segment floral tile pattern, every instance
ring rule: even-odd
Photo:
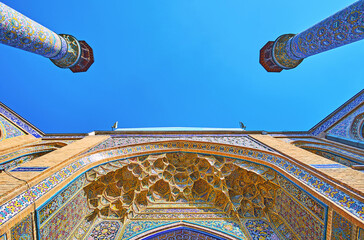
[[[26,132],[38,138],[42,137],[43,134],[39,131],[25,122],[15,115],[4,106],[1,103],[0,105],[0,115],[2,115],[6,118],[10,120],[13,124],[17,126]]]
[[[14,240],[32,240],[34,239],[33,230],[33,215],[30,214],[23,219],[13,227],[11,229],[11,239]]]
[[[223,240],[223,239],[216,237],[211,236],[206,234],[188,229],[176,229],[176,230],[163,233],[160,234],[150,238],[150,240],[166,240],[164,239],[173,240],[199,240]]]
[[[74,181],[68,186],[49,201],[38,209],[38,220],[40,225],[42,225],[51,215],[57,211],[84,186],[85,181],[85,177],[86,176],[82,175]]]
[[[242,239],[246,239],[245,235],[242,231],[240,225],[236,222],[232,220],[211,220],[207,221],[199,220],[191,220],[187,221],[182,222],[190,223],[208,228],[226,233]],[[153,229],[162,226],[167,225],[178,222],[180,221],[162,221],[154,220],[156,221],[148,220],[144,221],[140,220],[138,221],[131,221],[126,225],[124,233],[121,239],[128,239],[141,233],[145,231]]]
[[[346,219],[339,214],[334,211],[333,213],[332,224],[332,234],[331,239],[338,240],[348,240],[352,239],[353,226],[351,222]]]
[[[116,237],[121,226],[121,223],[117,221],[103,221],[99,223],[91,230],[91,231],[90,235],[85,239],[89,240],[114,240]]]
[[[301,239],[305,239],[309,240],[316,239],[316,240],[325,238],[325,227],[324,223],[320,221],[313,216],[305,209],[301,205],[295,201],[282,190],[277,190],[276,205],[277,211],[282,218],[288,223],[293,230]]]
[[[23,135],[25,135],[25,133],[23,132],[10,122],[6,119],[0,115],[0,141],[11,138]]]
[[[39,227],[39,231],[40,239],[44,240],[48,240],[63,239],[67,238],[82,220],[88,212],[87,201],[84,194],[81,190],[76,196],[72,198],[70,202],[69,202],[62,208]]]
[[[246,227],[249,233],[252,240],[280,240],[279,238],[274,231],[270,224],[263,220],[247,220],[245,223],[245,227]]]

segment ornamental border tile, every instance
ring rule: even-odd
[[[273,152],[278,153],[277,151],[247,135],[208,135],[204,136],[188,135],[155,135],[153,136],[140,136],[128,137],[130,136],[122,137],[117,137],[109,138],[82,154],[82,155],[91,153],[96,151],[105,150],[111,148],[120,147],[129,145],[142,144],[153,142],[158,142],[178,140],[191,141],[198,141],[202,142],[211,143],[226,144],[235,146],[246,147],[261,150],[269,151]]]
[[[43,136],[43,132],[42,134],[39,130],[37,130],[32,126],[28,123],[27,123],[22,119],[20,118],[10,111],[1,103],[0,104],[0,114],[7,118],[11,122],[18,127],[37,138],[39,138]]]
[[[147,231],[164,226],[172,225],[176,223],[188,223],[193,225],[205,227],[217,231],[236,237],[246,237],[242,229],[240,229],[240,225],[236,221],[229,219],[225,220],[207,220],[209,221],[201,220],[183,220],[179,221],[157,220],[137,220],[129,221],[125,226],[123,234],[121,239],[129,239],[138,235],[142,234]],[[218,226],[217,227],[218,223],[228,223],[239,227],[240,232],[232,232],[232,230],[225,230]],[[138,227],[136,224],[140,225],[140,222],[150,226],[145,227],[135,228]],[[130,227],[134,227],[132,231],[129,230]],[[137,226],[131,226],[135,224]]]
[[[212,234],[199,230],[187,227],[182,226],[173,229],[169,229],[159,232],[156,233],[152,235],[147,238],[149,240],[155,240],[166,239],[168,236],[168,240],[171,239],[180,239],[182,240],[186,235],[189,236],[193,236],[193,237],[189,239],[194,239],[199,240],[197,239],[212,240],[226,240],[222,238]],[[177,233],[181,233],[181,235],[176,235],[174,234],[179,234]]]
[[[231,235],[237,237],[246,237],[240,225],[237,221],[229,219],[225,219],[227,220],[214,220],[210,221],[198,220],[184,220],[183,222],[191,223],[197,225],[209,228],[210,229],[217,230],[226,234]],[[236,226],[237,227],[230,230],[226,229],[225,230],[221,228],[221,226],[216,225],[216,223],[220,223],[223,222],[231,224]],[[233,234],[232,230],[236,230],[235,229],[239,229],[241,231],[239,232],[234,232]]]

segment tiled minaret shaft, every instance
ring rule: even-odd
[[[291,69],[299,65],[303,59],[316,54],[335,48],[360,40],[364,39],[364,0],[360,0],[322,21],[310,28],[298,34],[285,34],[279,37],[274,41],[269,41],[260,51],[260,62],[268,72],[279,72],[285,69]]]
[[[51,59],[52,62],[59,67],[64,68],[69,68],[74,72],[80,72],[87,71],[94,61],[92,50],[85,41],[79,41],[74,37],[70,35],[64,34],[59,35],[37,23],[6,5],[0,2],[0,42],[7,45],[31,52],[38,54]]]

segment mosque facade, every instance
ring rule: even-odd
[[[364,239],[364,89],[308,131],[271,132],[263,131],[248,131],[244,129],[194,128],[162,128],[118,129],[111,131],[95,131],[90,133],[46,134],[0,102],[0,240],[37,240],[156,239],[224,239],[275,240]],[[364,1],[357,2],[299,34],[285,34],[266,44],[260,51],[260,63],[268,72],[278,72],[298,66],[305,58],[364,38]],[[55,33],[0,2],[0,42],[27,51],[49,58],[57,67],[68,68],[73,72],[86,72],[94,62],[93,49],[84,41],[79,41],[73,35]]]
[[[71,239],[235,239],[364,239],[364,89],[308,131],[275,132],[251,131],[240,129],[169,128],[133,129],[117,129],[113,131],[96,131],[86,134],[45,134],[5,105],[0,104],[0,239]]]

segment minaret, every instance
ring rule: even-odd
[[[11,8],[0,2],[0,42],[4,44],[38,54],[48,58],[57,66],[61,68],[68,68],[72,70],[72,72],[85,72],[93,64],[94,60],[92,48],[84,41],[79,41],[73,36],[66,34],[57,34],[37,23]]]
[[[260,64],[269,72],[280,72],[284,69],[291,69],[296,67],[302,62],[304,58],[335,48],[360,40],[364,38],[364,0],[360,0],[322,21],[310,28],[298,34],[283,34],[274,41],[269,41],[260,51]]]

